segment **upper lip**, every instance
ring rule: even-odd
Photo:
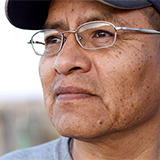
[[[85,94],[92,95],[90,92],[84,89],[75,87],[59,87],[55,89],[55,93],[57,97],[58,96],[61,94]]]

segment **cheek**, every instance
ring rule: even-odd
[[[54,77],[52,65],[49,61],[48,62],[46,58],[45,60],[41,60],[39,67],[39,72],[40,76],[43,89],[43,90],[45,93],[49,91],[51,82],[53,81],[53,77]]]
[[[133,125],[140,122],[140,121],[144,121],[145,117],[150,117],[155,110],[151,105],[157,100],[153,97],[157,95],[153,92],[155,88],[154,83],[155,85],[155,81],[151,86],[150,84],[152,80],[151,77],[156,75],[149,69],[152,63],[149,59],[147,53],[141,52],[141,53],[136,50],[132,50],[135,52],[129,53],[122,50],[118,52],[112,51],[113,56],[108,56],[104,62],[104,57],[99,58],[99,62],[96,64],[99,77],[100,83],[103,88],[104,92],[103,100],[105,104],[108,104],[109,109],[111,113],[115,113],[117,121],[114,125],[115,128],[119,127],[120,128],[124,128],[129,125]],[[147,87],[154,87],[152,90]],[[152,98],[153,101],[149,100]],[[150,99],[147,98],[150,97]]]
[[[53,83],[55,75],[55,73],[53,69],[53,60],[51,60],[48,58],[42,57],[40,62],[39,69],[39,74],[40,76],[43,89],[44,100],[47,111],[48,114],[50,119],[52,119],[52,109],[51,109],[53,105],[54,101],[54,98],[51,87]]]

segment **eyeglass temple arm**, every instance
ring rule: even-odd
[[[116,27],[117,32],[119,30],[125,30],[136,31],[146,33],[156,34],[160,34],[160,31],[153,30],[147,29],[131,28],[125,27]]]
[[[30,41],[26,43],[31,44],[33,43],[45,45],[44,43],[38,41],[34,41],[30,40]]]

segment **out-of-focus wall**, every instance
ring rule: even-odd
[[[37,102],[29,101],[31,102],[17,103],[11,103],[0,104],[0,156],[4,154],[14,150],[33,146],[41,144],[50,141],[59,137],[59,136],[55,129],[51,123],[47,115],[43,102]]]

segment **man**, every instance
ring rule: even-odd
[[[44,29],[34,34],[30,41],[35,53],[42,56],[40,63],[39,70],[43,88],[45,104],[49,118],[61,136],[64,136],[59,139],[39,146],[10,153],[0,158],[0,160],[87,160],[120,160],[124,159],[139,160],[155,160],[160,159],[159,137],[160,127],[160,34],[159,30],[160,28],[160,0],[96,0],[70,0],[36,1],[8,0],[6,4],[6,9],[7,17],[14,26],[24,29]]]

